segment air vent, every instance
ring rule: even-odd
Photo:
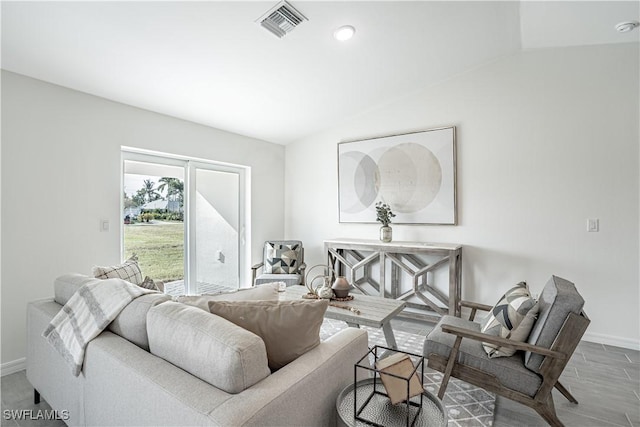
[[[303,15],[287,2],[283,0],[272,8],[256,21],[263,27],[279,38],[283,37],[294,29],[301,23],[308,20]]]

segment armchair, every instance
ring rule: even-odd
[[[526,343],[480,333],[480,324],[473,321],[477,310],[489,311],[493,308],[487,305],[462,301],[460,305],[471,309],[470,320],[445,315],[425,339],[424,352],[428,366],[444,374],[438,396],[443,397],[449,380],[452,376],[535,409],[551,426],[563,426],[556,413],[551,391],[555,388],[572,403],[579,403],[558,380],[590,322],[583,310],[584,301],[572,283],[553,275],[542,291],[539,301],[540,312]],[[482,347],[483,342],[517,350],[513,356],[507,357],[490,358]]]
[[[263,261],[252,266],[252,283],[255,285],[278,281],[285,282],[287,286],[304,284],[304,277],[306,265],[304,262],[304,249],[301,241],[295,240],[289,240],[285,241],[266,241],[264,245],[263,257]]]

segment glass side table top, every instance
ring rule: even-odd
[[[376,394],[365,408],[361,416],[378,424],[388,427],[406,427],[407,421],[407,406],[403,404],[393,405],[387,397]],[[422,409],[413,426],[447,427],[447,418],[442,403],[437,397],[425,390],[423,400]],[[354,385],[350,384],[338,395],[336,406],[339,417],[346,426],[368,426],[363,422],[354,419]],[[374,389],[373,378],[357,381],[358,393],[357,393],[359,408]],[[378,380],[378,387],[383,386]]]

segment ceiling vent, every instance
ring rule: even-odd
[[[301,23],[308,20],[303,15],[287,2],[283,0],[272,8],[256,21],[263,27],[279,38],[283,37],[294,29]]]

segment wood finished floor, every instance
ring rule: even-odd
[[[561,377],[561,381],[579,401],[578,405],[571,404],[559,394],[554,394],[555,405],[559,417],[566,426],[585,427],[604,427],[613,426],[640,427],[640,352],[632,350],[582,341]],[[2,426],[50,426],[55,427],[64,425],[63,421],[29,420],[20,420],[6,419],[6,410],[46,410],[51,409],[44,400],[38,405],[33,405],[33,391],[26,378],[24,370],[1,378]],[[496,403],[494,426],[503,427],[530,426],[545,426],[546,424],[534,411],[520,404],[498,397]],[[434,325],[410,319],[400,319],[392,321],[393,329],[417,334],[426,335]]]

